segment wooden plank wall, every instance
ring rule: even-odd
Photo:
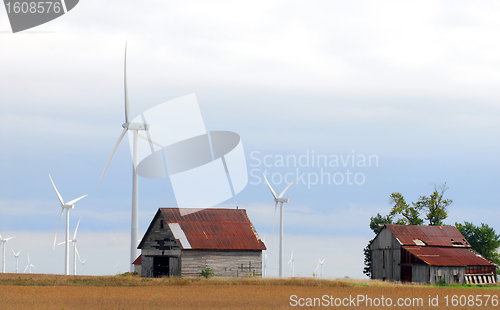
[[[251,277],[253,276],[262,277],[262,251],[248,251],[244,250],[238,251],[195,250],[183,250],[181,256],[181,273],[183,277],[197,277],[201,276],[201,271],[207,267],[207,266],[213,269],[214,276],[221,277]]]

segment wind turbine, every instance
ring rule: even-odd
[[[282,193],[278,197],[269,183],[264,173],[264,178],[274,198],[275,202],[275,209],[273,223],[273,234],[274,232],[274,224],[278,202],[280,203],[280,238],[279,261],[279,278],[283,277],[283,273],[284,269],[283,262],[284,251],[283,236],[283,203],[289,203],[289,198],[283,198],[283,196],[290,186],[294,183],[295,179],[288,185]]]
[[[28,264],[25,269],[24,272],[25,274],[27,270],[29,267],[29,272],[31,275],[31,268],[34,267],[35,267],[35,266],[31,264],[29,256],[29,253],[28,256]]]
[[[291,265],[292,273],[292,277],[294,277],[294,263],[295,261],[293,257],[293,251],[292,249],[291,257],[290,261],[287,263]]]
[[[138,150],[137,146],[138,144],[139,130],[146,131],[149,129],[149,124],[143,123],[133,123],[129,121],[129,116],[130,112],[127,87],[126,66],[127,44],[125,48],[124,77],[125,110],[125,123],[122,124],[123,130],[106,164],[100,180],[99,187],[109,164],[115,152],[126,133],[130,130],[133,134],[133,171],[132,194],[131,238],[130,267],[130,271],[133,272],[133,263],[138,256],[139,256],[137,248],[138,244],[137,240],[139,239],[138,232],[138,179],[137,166]]]
[[[76,264],[77,254],[79,258],[79,254],[76,247],[76,243],[79,241],[76,238],[76,236],[79,225],[81,219],[80,219],[77,224],[73,238],[74,239],[69,240],[70,243],[73,243],[74,251],[74,275],[76,275]],[[62,242],[57,245],[65,244],[64,243],[66,242]]]
[[[74,203],[87,196],[85,195],[70,201],[66,203],[64,203],[63,199],[59,193],[50,175],[49,176],[51,182],[61,204],[61,208],[62,208],[57,228],[54,241],[54,250],[55,248],[57,235],[60,223],[64,211],[66,208],[66,229],[65,250],[65,274],[69,276],[69,210],[74,208]]]
[[[86,258],[86,259],[82,261],[79,255],[78,258],[82,265],[82,275],[85,275],[85,264],[88,258]]]
[[[119,261],[118,261],[115,267],[117,271],[117,274],[119,274]]]
[[[323,269],[323,265],[326,259],[320,260],[318,257],[320,269],[320,278],[322,278]]]
[[[12,251],[15,257],[16,261],[16,273],[18,273],[18,262],[19,256],[22,250],[21,250],[17,253],[13,252],[15,251],[13,249]]]
[[[5,273],[5,250],[6,242],[15,237],[11,237],[3,239],[0,234],[0,241],[2,244],[3,248],[2,253],[3,251],[3,255],[2,262],[3,260],[2,269],[2,273]]]

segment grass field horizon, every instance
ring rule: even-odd
[[[1,309],[286,309],[306,306],[307,302],[331,302],[328,307],[333,307],[334,301],[343,301],[345,305],[339,305],[334,308],[362,308],[369,309],[375,307],[365,302],[389,301],[395,304],[400,298],[415,304],[403,308],[410,309],[429,309],[430,300],[438,301],[439,309],[458,309],[451,304],[452,296],[464,296],[466,303],[469,295],[482,302],[481,309],[493,309],[499,307],[492,304],[492,295],[497,300],[500,291],[498,285],[478,287],[456,286],[439,287],[419,284],[407,284],[368,280],[341,279],[331,280],[308,278],[263,279],[259,278],[181,278],[177,277],[167,278],[143,278],[126,274],[113,276],[72,276],[41,274],[0,274],[0,291]],[[398,309],[403,307],[394,304],[383,309]],[[353,300],[359,301],[360,297],[365,301],[354,307]],[[484,306],[485,296],[489,296],[489,305]],[[317,308],[325,308],[325,305],[316,304]]]

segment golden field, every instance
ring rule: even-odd
[[[499,309],[500,305],[495,303],[493,296],[500,295],[498,287],[469,288],[465,287],[433,287],[421,285],[398,284],[375,281],[343,280],[320,280],[303,278],[285,279],[191,279],[179,278],[145,279],[135,276],[111,276],[107,277],[16,274],[0,274],[0,309],[230,309],[273,309],[308,308],[316,302],[316,308],[335,309]],[[435,303],[429,306],[429,297]],[[446,296],[448,296],[448,306],[446,306]],[[395,303],[402,302],[400,307]],[[389,307],[389,297],[392,304]],[[371,299],[371,305],[367,299]]]

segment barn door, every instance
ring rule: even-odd
[[[161,256],[157,257],[153,257],[153,277],[159,277],[170,276],[169,269],[169,257],[164,256],[165,257]]]
[[[401,266],[401,281],[404,282],[412,282],[412,266]]]

